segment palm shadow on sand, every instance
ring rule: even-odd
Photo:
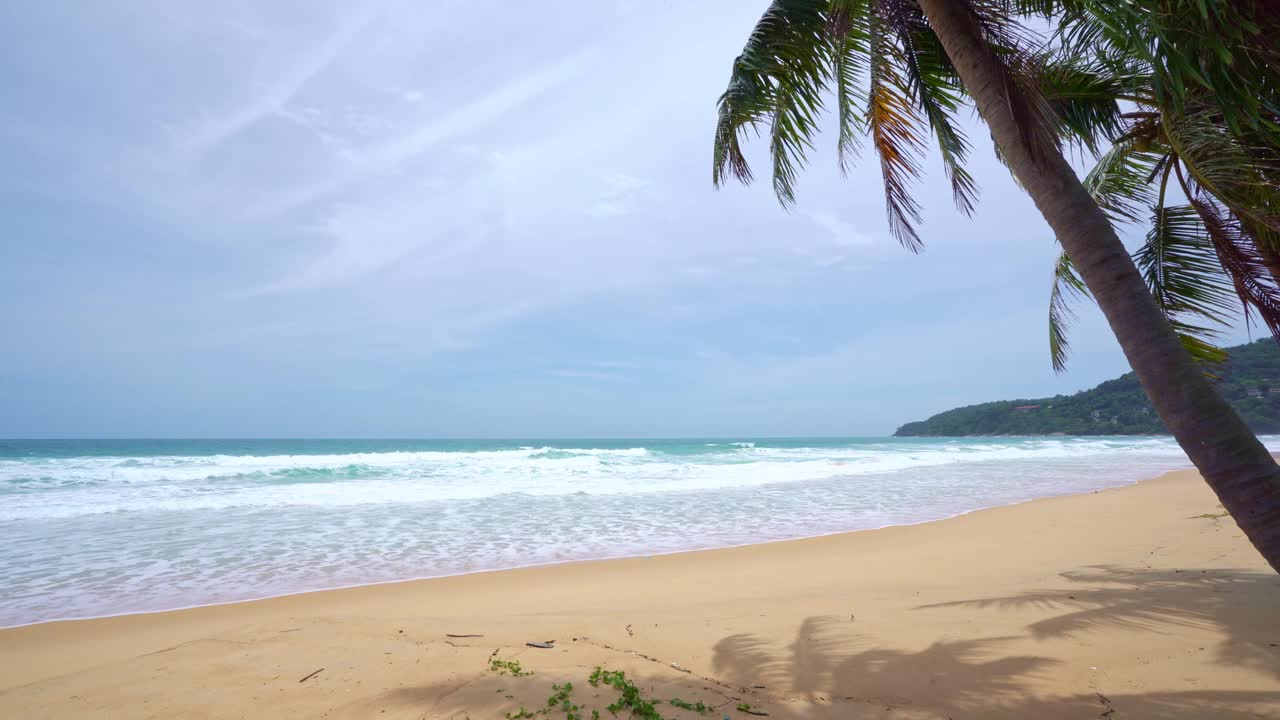
[[[768,712],[772,720],[823,720],[839,718],[895,718],[899,720],[1023,720],[1031,718],[1154,718],[1168,720],[1280,718],[1280,692],[1203,688],[1179,692],[1082,693],[1054,696],[1033,695],[1033,681],[1062,670],[1057,659],[1011,653],[1007,647],[1013,637],[942,639],[920,650],[896,648],[858,633],[848,618],[810,617],[801,621],[790,643],[745,632],[726,636],[713,645],[711,662],[714,679],[734,689],[729,691],[698,678],[675,672],[659,657],[633,680],[657,698],[676,696],[720,705],[714,717],[736,717],[732,695]],[[1185,572],[1111,567],[1089,567],[1063,574],[1072,587],[916,607],[920,613],[939,607],[972,607],[976,613],[1037,606],[1051,614],[1026,626],[1029,637],[1042,639],[1121,628],[1156,633],[1174,633],[1185,627],[1212,627],[1226,638],[1214,649],[1213,662],[1259,672],[1280,679],[1280,637],[1258,636],[1259,627],[1280,636],[1280,622],[1274,622],[1280,603],[1280,576],[1240,571]],[[383,701],[410,704],[432,716],[476,716],[464,700],[444,685],[402,689]],[[663,717],[698,717],[663,705]]]
[[[1217,663],[1248,667],[1280,679],[1280,575],[1233,570],[1157,570],[1098,565],[1060,574],[1076,587],[924,605],[918,609],[961,606],[995,610],[1030,606],[1060,613],[1029,625],[1026,630],[1037,639],[1068,637],[1088,632],[1124,629],[1175,634],[1180,628],[1214,628],[1226,637],[1214,650]],[[1270,628],[1270,634],[1258,634],[1260,628]]]

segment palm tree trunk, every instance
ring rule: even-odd
[[[1131,365],[1159,415],[1230,514],[1273,569],[1280,573],[1280,467],[1239,417],[1217,393],[1181,345],[1159,310],[1120,239],[1057,147],[1037,147],[1018,120],[1018,96],[1007,68],[999,61],[965,0],[918,0],[921,7],[953,63],[1001,153],[1055,233],[1100,306]]]

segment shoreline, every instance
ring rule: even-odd
[[[937,517],[909,522],[891,523],[874,527],[840,530],[790,537],[759,540],[735,544],[590,558],[581,558],[413,577],[299,590],[240,599],[188,605],[168,608],[131,611],[79,617],[53,618],[11,625],[0,625],[0,632],[55,623],[71,623],[179,612],[245,604],[307,595],[430,581],[485,574],[589,563],[595,563],[718,551],[800,541],[917,526],[945,521],[991,510],[1013,507],[1055,498],[1079,496],[1120,489],[1155,480],[1169,474],[1188,471],[1181,469],[1081,492],[1061,492],[975,508]]]
[[[672,697],[719,707],[714,717],[747,718],[733,709],[741,702],[770,713],[773,720],[860,718],[935,720],[1093,717],[1113,709],[1117,718],[1280,718],[1280,577],[1266,567],[1194,472],[1180,471],[1118,487],[976,510],[951,518],[808,538],[622,559],[581,561],[304,593],[188,609],[34,624],[0,630],[0,715],[35,718],[78,716],[168,717],[492,717],[545,706],[553,684],[574,683],[578,705],[603,712],[617,693],[585,682],[594,666],[624,671],[667,718],[696,718],[665,703]],[[520,662],[533,676],[499,675],[488,668],[492,657]],[[525,645],[555,639],[551,650]]]

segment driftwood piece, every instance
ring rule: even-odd
[[[302,678],[297,682],[301,683],[304,682],[313,677],[317,675],[325,669],[323,667],[316,670]]]

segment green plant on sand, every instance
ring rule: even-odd
[[[490,659],[489,669],[501,675],[508,674],[515,677],[519,677],[533,675],[532,671],[528,671],[523,669],[519,661],[511,660],[512,661],[504,660],[495,657]]]

